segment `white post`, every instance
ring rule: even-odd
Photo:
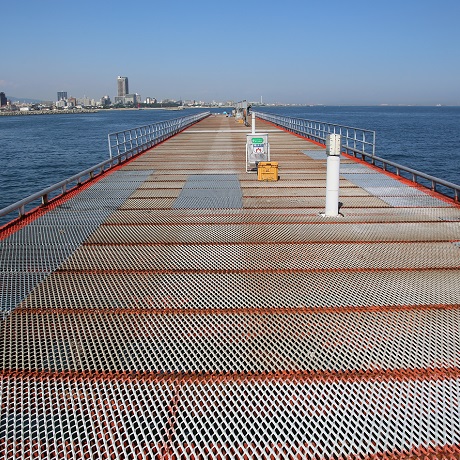
[[[337,217],[339,214],[338,202],[339,204],[339,186],[340,164],[340,135],[336,134],[329,134],[326,140],[327,166],[326,187],[326,207],[324,216],[333,217]]]
[[[251,121],[252,129],[252,134],[255,134],[255,114],[256,113],[252,112],[252,123]]]
[[[112,155],[111,144],[110,134],[108,134],[108,138],[109,154],[109,158],[112,159]]]

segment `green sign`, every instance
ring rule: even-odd
[[[255,144],[262,144],[264,143],[264,139],[262,138],[252,138],[252,143]]]

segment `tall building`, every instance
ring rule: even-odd
[[[0,107],[2,106],[6,106],[7,104],[7,100],[6,96],[4,92],[0,92]]]
[[[118,93],[117,96],[119,97],[123,97],[129,94],[128,83],[128,78],[119,76],[118,75],[117,80]]]
[[[66,100],[67,98],[67,92],[63,91],[59,91],[61,92],[57,92],[57,100],[58,102],[62,100]]]

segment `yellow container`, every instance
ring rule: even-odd
[[[278,181],[278,162],[258,162],[258,181]]]

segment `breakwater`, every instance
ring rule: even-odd
[[[0,116],[12,116],[33,115],[52,115],[71,114],[92,113],[96,113],[99,111],[96,109],[73,109],[71,110],[43,110],[21,111],[0,111]]]

